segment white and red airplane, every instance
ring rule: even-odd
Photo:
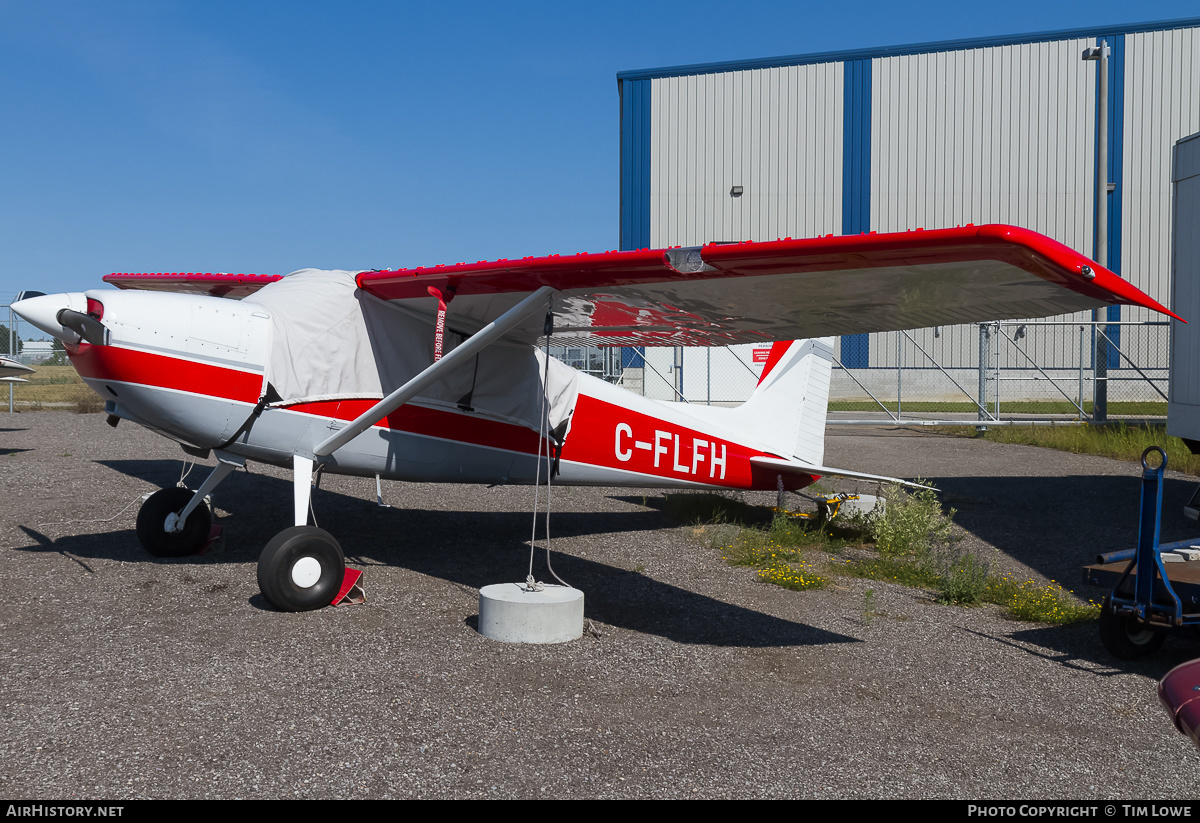
[[[327,606],[344,578],[343,554],[334,536],[307,524],[314,471],[428,482],[532,484],[552,473],[557,484],[712,489],[801,489],[822,476],[888,479],[822,465],[833,335],[1048,316],[1123,302],[1173,314],[1115,274],[1049,238],[1012,226],[988,225],[939,230],[546,257],[410,269],[359,272],[303,270],[290,275],[116,274],[103,278],[120,289],[30,297],[13,304],[18,315],[63,341],[71,361],[88,385],[104,398],[112,425],[125,418],[177,441],[192,455],[216,454],[217,466],[198,489],[164,488],[147,499],[138,514],[137,537],[152,555],[179,556],[199,551],[211,531],[205,497],[233,470],[251,459],[293,469],[295,519],[264,548],[258,567],[259,588],[274,607],[295,611]],[[653,401],[570,369],[535,348],[549,337],[555,342],[618,346],[710,346],[775,341],[761,381],[749,400],[735,409]]]

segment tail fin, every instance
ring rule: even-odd
[[[774,452],[792,457],[814,466],[823,466],[824,438],[832,365],[834,337],[776,343],[773,347],[759,384],[749,399],[729,415],[728,422],[739,430],[753,432],[758,441]]]

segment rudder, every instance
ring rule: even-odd
[[[823,465],[824,439],[832,365],[834,337],[825,337],[775,344],[758,385],[749,399],[730,414],[728,422],[740,431],[754,432],[754,438],[773,451],[815,466]]]

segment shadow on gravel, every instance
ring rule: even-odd
[[[1135,548],[1140,498],[1140,472],[1131,466],[1129,476],[993,477],[934,478],[930,481],[941,490],[943,503],[958,510],[953,521],[963,529],[1015,559],[1072,589],[1081,578],[1082,566],[1093,562],[1098,553]],[[1196,487],[1194,482],[1169,478],[1165,479],[1160,542],[1168,542],[1200,536],[1200,524],[1184,519],[1182,509]]]
[[[1189,631],[1168,633],[1164,646],[1155,654],[1140,660],[1126,661],[1116,659],[1103,648],[1098,636],[1097,624],[1093,622],[1068,626],[1041,626],[1017,631],[1004,635],[992,635],[964,628],[958,630],[988,639],[1038,658],[1101,677],[1128,674],[1139,674],[1157,680],[1179,664],[1200,656],[1200,643],[1196,643],[1196,633]]]
[[[319,488],[312,497],[319,525],[337,537],[351,565],[399,567],[477,589],[499,581],[523,579],[529,564],[530,512],[447,511],[378,507],[375,502]],[[586,592],[588,617],[601,623],[660,636],[682,643],[745,647],[768,647],[860,642],[856,639],[728,603],[596,560],[555,551],[551,561],[558,576]],[[32,527],[20,527],[34,543],[14,550],[63,552],[74,559],[96,557],[168,564],[228,562],[255,563],[260,551],[274,534],[290,524],[291,483],[281,478],[238,472],[228,478],[215,494],[225,531],[225,550],[213,554],[176,559],[154,559],[139,548],[135,534],[128,527],[104,533],[52,537]],[[555,512],[550,523],[554,540],[572,540],[573,549],[585,553],[587,537],[611,541],[614,534],[630,533],[621,540],[636,540],[639,534],[673,525],[657,511],[595,512]],[[179,461],[148,460],[144,461],[100,461],[110,469],[162,486],[174,484],[179,478]],[[541,547],[535,554],[534,574],[541,580],[551,580]],[[204,467],[198,465],[188,480],[195,487],[204,476]],[[446,495],[452,495],[455,487],[446,485]],[[86,526],[103,530],[101,522]],[[123,525],[136,516],[132,509]]]

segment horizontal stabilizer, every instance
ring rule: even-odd
[[[937,490],[935,487],[915,483],[901,479],[821,466],[809,465],[798,461],[786,460],[761,456],[749,458],[752,465],[787,474],[800,474],[808,476],[831,477],[840,477],[850,479],[893,483],[911,488]]]

